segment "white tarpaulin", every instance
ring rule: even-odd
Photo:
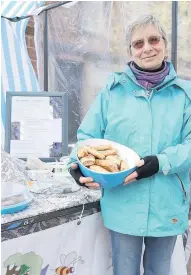
[[[8,269],[17,270],[21,269],[19,275],[53,275],[57,274],[90,275],[96,275],[100,274],[105,275],[112,275],[113,273],[112,267],[111,250],[110,237],[107,229],[103,225],[102,219],[100,213],[97,213],[82,219],[82,223],[78,226],[76,220],[56,227],[4,242],[2,244],[2,249],[3,253],[2,258],[2,275],[17,274],[12,272]],[[182,237],[179,235],[172,258],[171,271],[170,275],[187,275],[186,270],[184,253],[182,241]]]

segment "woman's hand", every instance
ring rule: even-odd
[[[157,173],[159,170],[159,162],[157,157],[155,156],[147,156],[140,160],[139,161],[136,165],[138,168],[131,174],[125,178],[124,185],[128,184],[140,179],[150,177]]]
[[[78,173],[79,175],[77,180],[82,184],[80,185],[84,185],[88,187],[88,188],[99,189],[100,187],[100,185],[98,183],[94,182],[92,178],[90,177],[85,177],[81,176],[81,173]],[[79,168],[77,164],[75,163],[74,162],[71,166],[71,170],[72,169],[74,173],[78,171],[76,170],[79,170]],[[75,181],[76,179],[77,178],[72,175],[74,177]]]

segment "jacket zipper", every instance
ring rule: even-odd
[[[152,134],[153,130],[152,132],[153,124],[153,119],[151,107],[150,100],[150,95],[152,95],[152,89],[151,92],[148,96],[146,93],[146,97],[145,97],[148,103],[151,117],[151,137],[150,150],[151,156],[152,154]],[[148,214],[148,218],[149,216],[151,205],[150,200],[151,202],[151,190],[152,178],[150,178],[149,193],[149,201]],[[149,224],[149,217],[147,220],[147,229],[146,233],[148,234]],[[146,92],[147,94],[147,91]]]
[[[178,178],[180,182],[181,186],[184,196],[184,201],[183,199],[184,203],[185,203],[187,196],[187,194],[185,190],[184,185],[181,179],[178,174],[175,173],[175,174]]]

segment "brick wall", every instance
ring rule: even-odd
[[[37,76],[37,63],[36,52],[34,42],[34,22],[33,18],[30,18],[28,23],[27,25],[25,37],[26,37],[26,41],[28,53],[32,63],[34,70]]]
[[[29,56],[31,60],[34,70],[37,76],[37,63],[36,52],[34,42],[34,19],[32,18],[30,18],[27,25],[26,30],[26,35],[25,33],[27,47]],[[60,1],[46,1],[44,5],[46,6],[50,4],[54,4]]]

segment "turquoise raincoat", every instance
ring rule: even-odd
[[[135,151],[142,157],[150,155],[157,155],[159,162],[159,172],[150,178],[143,179],[124,186],[117,187],[107,190],[105,188],[101,201],[101,207],[104,224],[107,228],[117,232],[138,236],[169,236],[181,234],[186,230],[188,223],[189,195],[189,170],[191,166],[191,82],[179,79],[177,76],[171,63],[169,63],[170,69],[170,73],[161,84],[153,88],[149,98],[145,89],[137,81],[128,65],[125,73],[114,73],[109,76],[106,87],[99,93],[80,126],[77,133],[78,141],[90,138],[101,138],[111,140],[132,148]],[[75,149],[71,155],[72,161],[75,161]]]

